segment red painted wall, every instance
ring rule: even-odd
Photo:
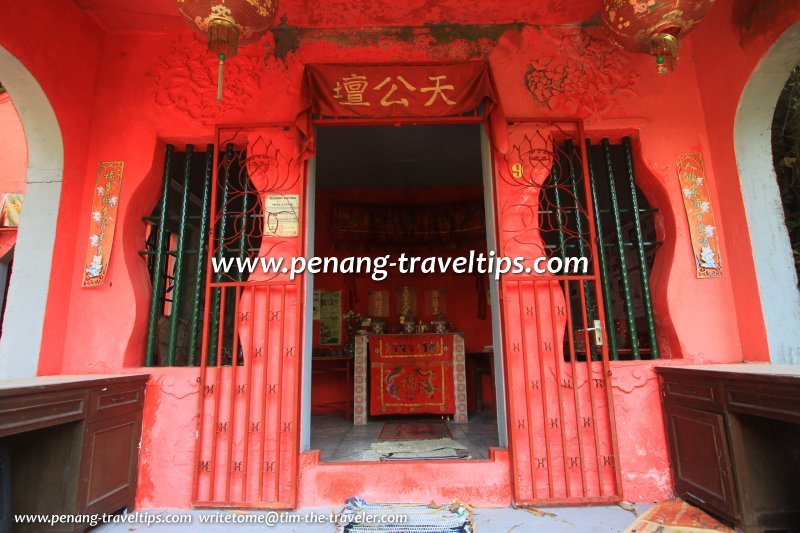
[[[750,361],[770,361],[763,320],[755,310],[760,310],[761,306],[740,185],[734,145],[734,126],[741,95],[756,66],[778,37],[800,19],[800,3],[793,0],[777,0],[755,3],[748,0],[719,0],[708,20],[698,28],[693,38],[695,45],[694,60],[697,66],[698,80],[711,153],[717,173],[727,178],[719,181],[720,212],[724,224],[730,257],[728,262],[731,279],[744,359]]]
[[[27,146],[22,124],[8,92],[0,93],[0,146],[4,147],[0,153],[0,192],[23,193],[25,188],[25,179],[27,167]]]
[[[62,367],[65,340],[68,335],[80,335],[80,330],[68,330],[69,303],[75,290],[79,287],[79,272],[85,252],[75,239],[81,227],[85,236],[89,220],[81,219],[79,207],[88,195],[84,193],[91,184],[86,172],[89,141],[97,87],[98,68],[102,51],[103,33],[73,2],[53,2],[46,0],[34,0],[23,4],[14,3],[4,6],[4,16],[0,18],[0,44],[23,64],[38,82],[47,96],[58,120],[64,145],[64,172],[52,269],[39,370],[43,374],[58,374]],[[92,372],[91,366],[85,366],[81,372]]]
[[[591,137],[633,135],[639,160],[640,183],[652,204],[660,209],[665,244],[657,258],[653,276],[656,313],[665,357],[680,362],[735,362],[743,359],[743,349],[756,354],[763,326],[745,324],[741,289],[755,294],[753,273],[742,276],[735,264],[748,254],[742,209],[728,209],[735,187],[723,184],[736,170],[719,148],[724,125],[709,126],[717,114],[705,72],[715,72],[724,81],[733,61],[710,65],[712,56],[687,41],[677,73],[657,77],[652,59],[612,49],[597,28],[534,26],[505,29],[495,42],[493,35],[445,35],[429,30],[368,38],[335,31],[303,33],[282,58],[264,57],[265,47],[252,46],[228,62],[225,103],[217,104],[213,98],[215,62],[188,30],[179,34],[104,34],[70,2],[33,1],[10,6],[0,21],[0,43],[27,65],[51,99],[65,138],[65,180],[40,373],[92,373],[141,370],[149,293],[144,262],[137,254],[144,244],[142,217],[152,209],[158,195],[164,142],[204,144],[212,139],[213,124],[293,120],[299,106],[298,89],[304,63],[451,60],[485,57],[490,61],[503,106],[509,117],[583,117]],[[197,404],[197,369],[155,369],[147,391],[138,501],[140,507],[189,507]],[[650,362],[612,364],[624,499],[643,501],[669,496],[670,485],[656,379]],[[420,500],[458,496],[476,503],[507,504],[510,499],[510,473],[505,459],[471,465],[457,490],[436,467],[422,467],[402,495],[396,477],[376,473],[377,464],[359,469],[350,485],[330,482],[337,469],[304,456],[301,468],[300,505],[338,504],[356,490],[367,496],[392,494]],[[697,280],[675,168],[677,153],[696,150],[704,153],[714,208],[722,213],[723,258],[728,274],[721,279]],[[113,254],[104,286],[81,290],[79,278],[85,252],[94,168],[101,159],[126,161]],[[551,91],[526,76],[531,64],[567,85]],[[733,39],[731,25],[714,21],[714,39]],[[424,11],[411,14],[397,8],[395,20],[416,22],[428,18]],[[321,16],[325,26],[346,26],[348,21],[332,11]],[[481,491],[483,479],[491,479],[492,490]],[[734,99],[735,85],[720,81]],[[697,37],[703,48],[711,37]],[[266,51],[276,47],[269,36]]]

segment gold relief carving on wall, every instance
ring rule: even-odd
[[[256,95],[261,85],[261,76],[264,69],[260,56],[243,51],[236,58],[226,62],[226,71],[225,75],[226,93],[223,101],[217,101],[217,74],[219,61],[208,54],[201,42],[180,38],[173,43],[169,52],[158,61],[154,71],[155,88],[154,99],[157,106],[166,109],[174,109],[194,120],[198,120],[206,124],[214,124],[223,116],[244,112],[247,105]]]

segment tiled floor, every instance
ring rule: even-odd
[[[376,442],[385,421],[394,421],[433,420],[431,419],[417,419],[413,417],[396,417],[378,420],[371,420],[366,426],[354,426],[351,421],[344,418],[340,415],[314,415],[311,419],[311,448],[321,450],[322,462],[340,462],[364,460],[365,452],[370,451],[372,443]],[[468,425],[448,422],[452,438],[464,447],[473,459],[488,459],[488,448],[498,445],[496,414],[491,412],[471,413]]]

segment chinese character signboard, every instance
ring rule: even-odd
[[[476,111],[487,98],[491,104],[496,101],[487,62],[464,62],[448,64],[360,65],[309,65],[306,70],[306,91],[312,113],[323,116],[338,117],[441,117],[459,115]]]
[[[425,304],[425,315],[435,317],[446,313],[446,291],[441,289],[426,289],[424,294]]]
[[[688,219],[692,245],[695,259],[698,278],[713,278],[722,276],[720,251],[717,230],[707,184],[702,156],[699,152],[679,154],[677,163],[678,173],[684,204]]]
[[[401,286],[396,288],[396,310],[398,316],[402,316],[408,319],[414,319],[417,315],[417,308],[416,291],[415,287],[407,286]]]
[[[98,169],[95,187],[93,191],[93,198],[90,225],[89,242],[82,279],[82,287],[98,286],[103,283],[109,263],[113,241],[124,163],[120,161],[107,161],[98,163]]]
[[[389,290],[376,290],[368,292],[368,314],[370,317],[381,318],[385,318],[390,316],[389,296]]]

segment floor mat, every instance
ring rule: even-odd
[[[457,441],[449,438],[444,439],[400,441],[380,441],[371,444],[371,448],[360,453],[360,457],[355,460],[372,461],[414,460],[435,459],[470,459],[471,457],[467,449]]]
[[[718,532],[733,533],[734,531],[703,511],[681,500],[668,500],[656,504],[633,523],[624,533],[705,533]]]
[[[347,499],[344,509],[337,517],[336,533],[377,532],[450,533],[473,533],[474,529],[472,513],[468,507],[458,500],[442,505],[434,505],[394,503],[383,503],[369,504],[359,497]]]
[[[453,437],[446,423],[442,422],[385,422],[379,436],[379,440],[399,441],[404,440],[429,440]]]

